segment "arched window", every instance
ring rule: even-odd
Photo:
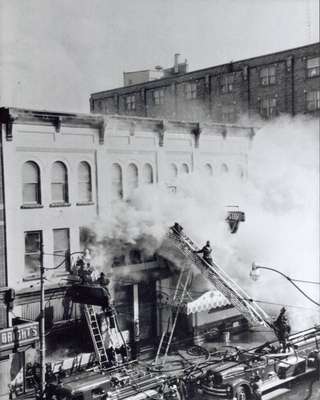
[[[112,165],[112,199],[114,200],[118,200],[123,198],[123,185],[122,170],[120,165],[116,163]]]
[[[127,184],[128,192],[130,195],[130,192],[138,187],[138,169],[136,165],[132,163],[128,165],[127,174]]]
[[[88,202],[92,201],[92,189],[91,172],[91,168],[90,166],[87,162],[83,161],[79,163],[78,170],[78,198],[80,202]]]
[[[188,174],[189,172],[189,168],[188,164],[184,163],[181,165],[181,173],[184,174]]]
[[[228,166],[224,163],[221,165],[221,173],[224,174],[228,173],[229,171],[229,170]]]
[[[41,204],[40,176],[40,170],[37,164],[33,161],[29,161],[24,163],[23,168],[23,204]]]
[[[153,170],[151,165],[149,164],[145,164],[143,167],[142,174],[143,184],[152,184],[154,180],[153,179]]]
[[[57,203],[68,203],[68,182],[67,169],[64,163],[58,161],[53,164],[52,168],[51,183],[51,188],[52,202]]]
[[[204,166],[204,171],[206,176],[213,176],[213,168],[211,164],[207,163]]]
[[[173,179],[177,178],[178,174],[178,170],[177,166],[173,163],[172,162],[169,166],[169,179]]]

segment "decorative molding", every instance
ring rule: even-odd
[[[32,152],[30,153],[40,152],[47,153],[45,152],[52,153],[68,153],[79,154],[92,153],[92,155],[95,151],[95,149],[88,149],[60,148],[53,148],[45,147],[47,148],[39,147],[35,147],[17,146],[16,150],[19,152]]]

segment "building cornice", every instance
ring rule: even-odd
[[[221,136],[225,138],[227,136],[238,136],[252,138],[254,134],[255,127],[232,124],[210,123],[205,123],[181,121],[139,117],[135,116],[110,115],[54,112],[24,109],[11,107],[13,108],[0,108],[0,123],[5,124],[5,133],[7,141],[13,141],[13,133],[12,128],[13,124],[17,124],[54,126],[56,132],[60,132],[62,126],[73,127],[90,127],[98,130],[99,136],[99,144],[103,144],[105,139],[105,133],[108,126],[111,129],[119,123],[133,135],[140,128],[159,134],[159,147],[163,146],[164,142],[164,138],[167,133],[188,133],[194,135],[195,139],[195,145],[198,146],[201,135]]]

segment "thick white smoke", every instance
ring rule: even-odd
[[[170,193],[165,186],[147,186],[138,188],[131,197],[130,201],[117,204],[108,218],[101,218],[92,228],[96,235],[96,254],[101,256],[105,268],[110,268],[113,257],[118,256],[132,247],[137,247],[148,255],[159,249],[167,228],[175,222],[179,222],[195,241],[201,246],[207,239],[213,244],[215,260],[255,298],[267,302],[317,308],[309,302],[280,275],[261,270],[261,280],[253,284],[248,277],[253,260],[261,265],[275,268],[296,279],[319,281],[319,120],[282,117],[273,122],[267,123],[258,131],[253,140],[249,156],[248,177],[247,182],[239,182],[239,178],[231,176],[202,177],[199,173],[183,176],[177,180],[177,193]],[[225,220],[228,205],[237,203],[246,214],[246,222],[240,224],[237,234],[231,235]],[[302,289],[319,302],[319,286],[302,284]],[[300,329],[299,315],[293,310],[298,310],[305,319],[306,311],[289,307],[291,314]],[[320,312],[311,312],[312,316],[308,323],[318,319]],[[274,311],[279,311],[280,305]]]

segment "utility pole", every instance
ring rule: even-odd
[[[40,400],[44,400],[46,396],[45,389],[46,389],[45,372],[46,374],[45,355],[46,348],[45,343],[45,287],[44,283],[45,279],[45,272],[43,256],[44,256],[43,251],[43,245],[41,242],[40,265],[40,290],[41,294],[40,299],[40,364],[41,368],[40,391]]]

